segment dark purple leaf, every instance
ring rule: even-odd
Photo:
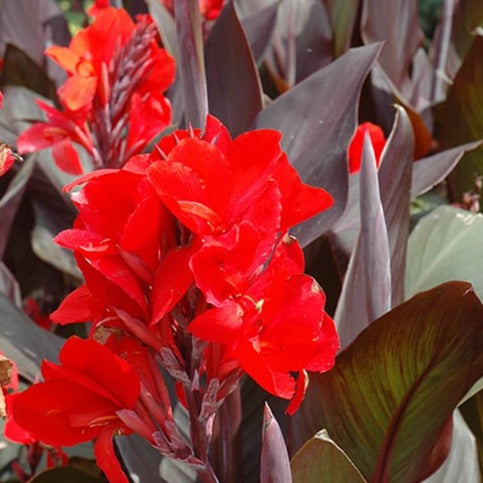
[[[321,0],[309,0],[301,2],[296,2],[289,0],[282,0],[279,6],[277,20],[271,44],[271,49],[267,52],[266,61],[270,71],[278,77],[286,87],[291,87],[322,67],[330,63],[333,58],[333,48],[331,27],[327,11]]]
[[[223,10],[210,32],[206,42],[205,51],[206,72],[208,88],[209,111],[227,126],[231,134],[235,136],[247,130],[253,122],[257,114],[262,108],[262,89],[256,66],[248,43],[232,2],[230,2]]]
[[[469,143],[450,149],[446,150],[419,160],[413,163],[413,171],[411,191],[411,197],[416,197],[428,191],[436,185],[443,181],[467,151],[471,151],[482,144],[479,140],[475,142]]]
[[[19,86],[25,87],[43,96],[53,100],[56,99],[56,87],[53,81],[49,78],[44,70],[27,55],[24,51],[12,44],[7,44],[4,56],[4,65],[2,71],[2,85]]]
[[[360,177],[360,222],[361,226],[356,245],[347,270],[335,316],[342,349],[348,346],[362,330],[374,320],[391,309],[391,278],[390,253],[387,228],[380,196],[375,155],[369,138],[367,134],[364,141]],[[355,314],[359,315],[356,320]]]
[[[281,430],[268,405],[269,404],[265,404],[263,423],[260,483],[292,483],[292,478],[290,464],[287,448]]]
[[[0,200],[0,259],[3,257],[9,236],[11,226],[20,204],[28,182],[35,166],[35,160],[33,157],[24,162],[10,183],[5,193]]]
[[[184,102],[185,123],[198,128],[203,128],[208,110],[207,87],[206,83],[203,50],[203,42],[201,26],[201,19],[197,0],[177,0],[174,4],[176,32],[177,36],[177,66],[180,79]]]
[[[388,235],[390,253],[392,292],[392,308],[398,305],[404,301],[404,288],[407,242],[409,231],[409,209],[411,181],[413,167],[414,145],[414,137],[410,121],[404,109],[396,105],[397,112],[394,126],[383,153],[379,171],[380,193]]]
[[[59,350],[62,345],[63,339],[39,327],[30,320],[9,301],[4,295],[0,294],[0,347],[6,356],[16,362],[20,374],[31,382],[34,382],[38,376],[40,371],[40,363],[44,358],[52,361],[56,361]]]
[[[254,127],[278,129],[283,133],[282,147],[287,152],[289,160],[299,173],[305,183],[325,188],[335,199],[334,206],[318,216],[295,228],[293,232],[303,246],[308,244],[329,229],[343,213],[346,205],[348,189],[348,171],[346,155],[347,148],[356,126],[357,106],[361,87],[381,48],[380,43],[351,50],[332,63],[320,70],[280,97],[257,116]]]
[[[10,271],[2,261],[0,261],[0,293],[4,294],[17,308],[21,308],[22,303],[21,296],[20,288],[17,281],[13,275]]]
[[[403,2],[398,0],[365,0],[363,4],[361,24],[361,35],[366,44],[385,40],[385,45],[378,60],[386,73],[398,89],[402,89],[404,85],[409,79],[409,73],[412,60],[418,48],[422,45],[424,38],[419,22],[417,0],[407,0]]]
[[[66,465],[68,466],[62,466],[45,470],[39,473],[29,480],[30,483],[57,483],[63,481],[68,481],[71,483],[105,483],[106,480],[100,477],[84,471],[74,466]]]
[[[290,440],[296,449],[321,428],[326,428],[332,438],[347,454],[364,476],[372,481],[393,481],[397,482],[418,481],[432,473],[446,456],[439,445],[436,459],[431,458],[434,449],[441,439],[442,431],[447,429],[453,410],[467,392],[483,373],[483,306],[467,282],[450,282],[418,295],[394,309],[370,325],[336,360],[335,367],[327,373],[312,375],[305,400],[290,422]],[[356,311],[352,317],[359,317]]]
[[[55,80],[57,86],[65,80],[65,73],[51,61],[47,63],[43,54],[45,49],[52,44],[68,46],[70,36],[67,24],[60,8],[54,0],[38,0],[33,2],[29,0],[2,0],[0,22],[0,51],[3,56],[7,42],[12,44],[24,52],[41,68],[47,68],[46,72],[49,77]]]
[[[256,63],[260,63],[272,36],[275,25],[280,0],[257,0],[251,1],[243,0],[235,1],[236,10],[246,36],[249,43]]]
[[[173,56],[177,59],[178,58],[176,40],[176,29],[174,19],[170,13],[162,3],[158,0],[145,0],[148,6],[150,14],[152,17],[157,27],[164,46],[169,52]]]

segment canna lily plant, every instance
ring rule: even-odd
[[[0,152],[2,232],[0,236],[1,348],[6,354],[0,362],[5,439],[25,453],[5,466],[16,481],[45,481],[294,482],[310,481],[345,482],[478,481],[478,428],[474,416],[481,406],[483,295],[481,252],[483,221],[477,210],[481,179],[464,165],[466,156],[481,171],[480,125],[470,108],[482,100],[465,85],[481,71],[481,35],[462,39],[462,25],[476,6],[465,0],[443,15],[435,35],[428,34],[425,50],[415,2],[340,2],[141,0],[128,2],[96,1],[89,5],[73,37],[39,38],[46,51],[38,64],[7,47],[2,76],[6,102],[0,117],[30,122],[0,133],[10,144]],[[22,88],[14,84],[20,58],[36,75]],[[453,133],[439,113],[459,119],[460,134]],[[52,1],[53,18],[65,20]],[[453,83],[440,84],[443,69]],[[6,0],[5,15],[13,15],[13,6]],[[38,100],[25,87],[45,96]],[[434,210],[434,198],[444,205]]]

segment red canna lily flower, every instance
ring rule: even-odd
[[[303,274],[303,255],[296,241],[292,239],[285,239],[278,247],[267,268],[244,293],[227,299],[218,307],[204,312],[188,326],[188,331],[201,339],[222,345],[225,359],[238,361],[240,367],[268,392],[287,399],[297,396],[296,403],[288,408],[292,413],[301,400],[292,373],[299,373],[299,378],[304,381],[304,370],[323,372],[329,370],[333,365],[339,344],[333,320],[324,312],[325,296],[320,288],[312,278]]]
[[[124,360],[114,354],[110,350],[94,341],[70,337],[59,354],[59,365],[46,361],[42,362],[42,372],[45,382],[35,384],[22,393],[18,393],[12,402],[12,412],[15,422],[45,444],[56,446],[68,446],[95,439],[94,451],[99,465],[110,481],[128,482],[115,455],[113,445],[113,436],[132,432],[117,415],[118,411],[134,408],[140,392],[139,379],[133,368]]]
[[[385,135],[380,127],[367,121],[366,123],[359,125],[350,143],[348,150],[349,169],[350,175],[360,171],[362,151],[365,134],[368,132],[374,150],[377,166],[379,166],[381,154],[385,145],[386,141]]]
[[[12,153],[11,149],[8,145],[0,143],[0,177],[4,174],[13,166],[15,159]],[[3,95],[0,91],[0,110],[3,105]],[[1,69],[1,63],[0,65],[0,71]]]

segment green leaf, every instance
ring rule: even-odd
[[[354,28],[357,17],[358,9],[360,0],[324,0],[329,11],[334,38],[334,55],[337,57],[341,55],[349,49]]]
[[[451,280],[464,280],[471,282],[477,295],[483,300],[483,215],[472,213],[449,206],[441,206],[422,219],[415,228],[409,237],[408,248],[406,282],[406,294],[408,298],[414,294]]]
[[[367,482],[342,449],[330,438],[326,430],[321,430],[302,447],[293,457],[291,461],[292,476],[294,483],[318,483],[322,482],[339,483],[344,483],[348,482],[357,483],[362,483]]]
[[[302,407],[290,423],[290,439],[296,448],[321,428],[326,428],[333,439],[343,449],[365,477],[373,482],[391,481],[395,483],[413,481],[429,476],[443,461],[447,454],[451,425],[451,415],[460,400],[483,373],[483,307],[468,283],[452,282],[419,294],[374,322],[342,353],[337,357],[334,369],[324,374],[313,375]]]
[[[106,482],[106,479],[97,477],[78,468],[71,466],[61,466],[41,472],[29,481],[29,483],[58,483],[62,481],[72,483],[99,483]]]
[[[483,35],[475,35],[472,46],[455,78],[444,107],[443,123],[440,137],[445,147],[449,147],[464,143],[483,139],[483,61]],[[448,178],[450,192],[453,200],[460,201],[463,193],[473,189],[475,175],[483,175],[483,146],[480,147],[466,154],[458,165]]]

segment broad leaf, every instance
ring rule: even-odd
[[[416,481],[431,474],[446,456],[439,444],[443,429],[447,432],[451,428],[447,423],[459,401],[483,373],[483,307],[468,283],[452,282],[419,294],[374,322],[337,358],[334,369],[324,374],[312,376],[304,403],[291,421],[290,438],[296,448],[321,428],[326,428],[333,439],[345,452],[365,477],[375,482],[389,481],[396,482]],[[432,453],[436,445],[439,454]],[[359,317],[356,311],[352,317]]]
[[[263,423],[262,448],[261,461],[260,483],[291,483],[292,479],[289,458],[287,449],[282,432],[268,405],[269,404],[265,404]]]
[[[232,2],[225,7],[211,30],[205,45],[205,55],[209,110],[226,125],[232,135],[235,136],[247,130],[253,122],[257,114],[262,108],[262,92],[261,85],[254,59],[238,17]]]
[[[331,22],[334,40],[334,55],[337,57],[341,55],[349,49],[359,6],[360,0],[324,0],[330,15]]]
[[[441,206],[420,220],[409,237],[408,248],[406,282],[406,296],[410,297],[423,290],[429,289],[444,282],[457,279],[471,282],[477,295],[483,302],[483,214],[472,213],[449,206]]]
[[[34,158],[30,158],[24,163],[11,181],[5,193],[0,200],[0,259],[3,258],[9,235],[10,229],[26,188],[28,182],[32,173],[35,163]]]
[[[413,171],[411,191],[411,197],[413,198],[422,194],[428,191],[437,184],[443,181],[467,151],[470,151],[478,147],[481,143],[477,141],[453,148],[442,151],[438,153],[416,161],[413,164]]]
[[[361,34],[365,43],[371,43],[379,41],[386,41],[385,45],[380,55],[379,62],[388,76],[398,89],[402,88],[404,83],[409,77],[409,71],[413,57],[418,47],[422,45],[424,37],[418,22],[417,0],[407,0],[403,2],[396,0],[365,0],[363,4],[361,24]]]
[[[101,483],[106,481],[104,478],[98,477],[84,471],[76,467],[67,465],[69,466],[62,466],[46,470],[38,474],[28,482],[33,483],[57,483],[61,481],[69,481],[69,483]]]
[[[483,139],[483,91],[481,87],[483,83],[483,35],[475,35],[472,46],[461,67],[454,81],[445,104],[441,137],[445,147],[449,147],[464,143]],[[466,154],[459,164],[448,178],[449,186],[452,199],[459,202],[463,193],[473,189],[475,174],[483,174],[483,147],[480,147]]]
[[[326,430],[321,430],[304,445],[291,459],[291,466],[293,479],[294,483],[318,483],[322,482],[339,483],[345,483],[349,482],[358,483],[362,483],[367,482],[342,449],[330,438]]]
[[[278,129],[283,133],[282,146],[287,153],[289,160],[299,173],[303,181],[312,185],[322,187],[331,193],[335,200],[333,207],[296,228],[292,231],[304,247],[330,228],[342,214],[346,205],[348,189],[348,170],[346,156],[346,150],[356,126],[357,105],[362,85],[381,48],[380,43],[350,50],[338,59],[314,74],[280,97],[257,116],[254,127]]]
[[[476,442],[475,438],[464,420],[459,410],[455,410],[453,417],[453,431],[450,451],[447,459],[435,473],[421,483],[480,483],[480,469],[478,463]]]
[[[244,31],[251,48],[256,63],[259,64],[262,60],[274,30],[280,0],[264,0],[260,1],[256,0],[239,0],[234,3]]]
[[[0,294],[0,347],[6,356],[16,362],[20,374],[31,382],[35,381],[39,374],[42,359],[56,360],[63,340],[52,333],[42,329],[30,320],[11,303],[4,295]]]

